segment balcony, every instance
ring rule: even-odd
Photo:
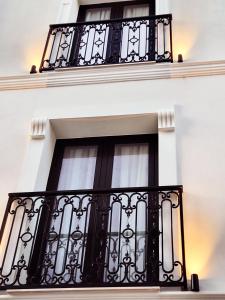
[[[119,19],[107,21],[96,21],[81,23],[60,24],[50,25],[49,31],[44,51],[40,68],[40,72],[44,71],[48,71],[65,68],[112,64],[116,64],[151,61],[160,62],[173,62],[172,45],[172,14],[134,18]]]
[[[182,197],[182,186],[170,186],[168,187],[126,188],[103,190],[92,190],[40,192],[9,194],[9,199],[1,231],[0,280],[0,289],[5,289],[61,287],[150,286],[177,287],[187,288],[185,261]]]

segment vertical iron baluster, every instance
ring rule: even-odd
[[[163,55],[164,61],[166,58],[166,39],[165,26],[167,26],[165,23],[165,19],[163,19],[163,24],[162,22],[163,26],[163,49],[164,47]]]
[[[66,59],[66,66],[67,68],[70,64],[70,58],[71,54],[72,42],[74,38],[74,30],[75,30],[73,26],[72,29],[73,27],[73,31],[69,31],[70,39],[68,50],[67,55],[65,59]]]
[[[2,240],[4,233],[5,228],[7,223],[7,219],[8,219],[11,207],[15,199],[14,198],[9,196],[9,200],[7,204],[6,209],[4,216],[2,225],[0,233],[0,245],[2,242]],[[10,239],[12,232],[13,225],[14,223],[15,215],[14,215],[11,226],[10,225],[9,236],[5,249],[5,252],[3,256],[2,263],[1,268],[0,266],[0,271],[4,270],[3,269],[4,264],[7,253],[8,248]]]
[[[50,37],[52,32],[52,29],[50,25],[49,29],[46,42],[45,45],[42,57],[41,62],[39,69],[40,74],[44,69],[45,69],[44,64],[46,60],[45,58],[46,54],[49,44]],[[49,69],[49,68],[50,67],[46,68]],[[50,61],[50,56],[49,59]]]
[[[158,29],[158,26],[155,24],[157,24],[155,20],[156,19],[153,19],[149,18],[149,32],[148,37],[149,35],[148,48],[148,60],[150,61],[154,61],[155,59],[156,45],[156,43],[158,48],[158,39],[157,37],[157,44],[156,41],[155,42],[157,36],[158,37],[158,31],[155,30],[156,25]],[[157,48],[157,53],[158,51],[158,49]]]
[[[106,62],[106,58],[107,52],[106,54],[108,41],[109,35],[109,31],[107,35],[107,29],[109,29],[109,28],[108,24],[105,24],[106,28],[105,26],[105,32],[103,42],[102,58],[102,63],[105,63]],[[105,53],[105,58],[104,56]],[[106,41],[107,39],[107,43]]]
[[[92,59],[94,58],[93,53],[95,45],[96,31],[98,30],[95,28],[98,28],[96,27],[100,25],[98,24],[94,25],[92,25],[93,27],[94,29],[95,27],[94,32],[93,43],[91,49],[92,47],[91,51],[91,55],[90,59],[89,64],[92,65]],[[97,64],[98,58],[95,58],[95,64]]]
[[[43,263],[45,255],[47,243],[47,240],[48,232],[51,220],[50,215],[51,217],[51,210],[54,204],[54,197],[49,197],[46,195],[42,204],[42,207],[40,219],[40,224],[37,231],[37,235],[35,240],[34,249],[31,260],[30,265],[28,277],[29,279],[29,284],[35,285],[39,285],[40,284],[42,279],[41,277],[43,269]]]
[[[168,16],[169,20],[170,32],[170,60],[172,64],[173,62],[173,50],[172,35],[172,15]]]
[[[24,209],[21,222],[19,226],[19,230],[16,242],[15,251],[14,255],[13,256],[12,263],[11,268],[12,266],[12,271],[15,264],[15,260],[17,253],[18,249],[18,245],[21,238],[21,232],[23,225],[25,215],[25,211],[26,209],[24,206]],[[18,207],[22,207],[21,206],[20,204],[19,206],[17,206],[15,210],[15,214],[13,219],[12,228],[13,228],[18,208]],[[6,255],[7,253],[10,240],[11,237],[10,237],[7,243],[7,244]],[[15,281],[18,281],[20,273],[20,271],[19,270],[16,276],[17,280]],[[20,265],[19,264],[19,260],[17,263],[16,261],[16,266]],[[23,201],[24,200],[20,199],[21,200]],[[5,264],[5,261],[4,262]],[[3,265],[4,267],[4,264]]]
[[[62,61],[60,60],[60,56],[58,59],[59,52],[61,47],[61,43],[64,32],[64,28],[60,28],[62,29],[59,41],[59,46],[57,50],[55,64],[56,67],[62,67]],[[59,60],[59,65],[58,66],[56,65],[58,62]]]
[[[184,228],[184,224],[183,207],[183,201],[182,192],[183,192],[182,188],[179,188],[179,192],[180,210],[180,219],[181,225],[180,223],[181,233],[181,238],[182,256],[183,278],[183,289],[186,290],[187,290],[187,283],[186,266],[185,249],[185,245]]]

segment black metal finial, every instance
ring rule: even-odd
[[[178,54],[178,63],[183,63],[183,58],[182,54]]]
[[[30,72],[30,74],[36,74],[37,73],[36,66],[34,65],[32,65]]]
[[[197,274],[192,274],[191,277],[191,291],[195,292],[199,292],[200,291],[199,286],[199,279]]]

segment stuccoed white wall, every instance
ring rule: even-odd
[[[2,46],[0,52],[0,74],[2,75],[6,74],[9,75],[25,73],[29,73],[32,63],[39,67],[50,24],[65,22],[74,22],[76,19],[76,14],[78,9],[76,0],[19,0],[11,0],[9,1],[0,1],[0,13],[1,25],[0,38]],[[68,13],[68,9],[63,10],[63,4],[67,2],[70,9],[70,13]]]
[[[207,1],[203,0],[194,1],[196,0],[183,1],[179,0],[170,0],[171,13],[173,14],[173,34],[174,58],[176,59],[178,53],[183,53],[185,59],[189,61],[219,60],[224,58],[225,41],[221,37],[225,32],[224,20],[225,6],[225,2],[222,0]]]
[[[145,81],[108,84],[102,84],[31,90],[1,91],[0,98],[1,105],[0,114],[1,142],[0,147],[0,189],[1,205],[0,209],[1,217],[7,201],[7,193],[17,191],[23,169],[24,162],[29,141],[29,130],[31,119],[35,117],[60,118],[69,118],[135,114],[153,112],[176,105],[177,111],[176,125],[177,135],[177,154],[179,183],[184,185],[185,232],[186,236],[187,264],[188,274],[197,272],[201,279],[201,288],[205,291],[225,291],[224,283],[225,279],[225,247],[224,232],[225,220],[224,216],[225,206],[225,187],[224,183],[225,173],[225,141],[224,136],[225,120],[224,116],[225,104],[225,76],[211,76],[195,78]]]
[[[49,24],[68,21],[73,23],[76,19],[77,11],[79,2],[83,4],[91,3],[108,2],[98,0],[94,1],[88,0],[14,0],[8,1],[0,1],[0,15],[1,25],[0,38],[1,42],[0,53],[0,75],[25,74],[29,73],[32,64],[40,65],[41,58],[48,32]],[[157,13],[173,13],[173,35],[174,57],[176,61],[178,53],[183,53],[185,61],[207,61],[224,59],[225,42],[225,28],[224,24],[225,4],[225,0],[191,0],[187,1],[183,0],[156,0],[156,9]],[[70,13],[68,13],[69,3],[62,16],[62,6],[66,1],[71,2]]]

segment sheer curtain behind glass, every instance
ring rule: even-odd
[[[111,212],[108,224],[108,236],[106,256],[106,261],[108,265],[107,269],[105,272],[105,281],[107,282],[112,274],[116,274],[118,281],[131,282],[136,280],[135,276],[140,272],[145,272],[146,241],[147,211],[147,198],[143,198],[143,193],[126,193],[126,195],[120,194],[111,197]],[[148,165],[149,155],[148,157],[149,148],[148,144],[122,144],[115,146],[112,180],[112,188],[133,187],[142,187],[148,185]],[[123,259],[130,258],[133,263],[126,271],[125,261]]]
[[[65,149],[60,175],[58,186],[58,190],[66,190],[87,189],[91,189],[93,186],[94,177],[96,160],[97,150],[97,146],[81,146],[77,147],[66,147]]]
[[[149,32],[148,28],[149,20],[143,20],[141,21],[133,21],[123,22],[122,36],[121,59],[126,61],[126,62],[143,60],[143,61],[147,59],[146,53],[148,52],[148,32]],[[144,4],[142,5],[130,5],[124,7],[123,18],[129,18],[144,17],[149,16],[149,4]]]
[[[84,264],[87,234],[89,221],[90,209],[90,197],[83,195],[68,196],[59,196],[55,201],[54,213],[52,219],[46,254],[47,256],[45,260],[52,263],[43,271],[48,275],[50,283],[56,280],[61,280],[62,283],[82,282],[81,278]],[[75,146],[73,147],[66,147],[64,153],[59,181],[58,186],[58,190],[92,189],[93,187],[97,151],[97,147],[93,146]],[[67,265],[73,266],[74,270],[72,273],[72,269],[67,267]]]
[[[106,57],[107,46],[108,40],[109,28],[108,24],[104,24],[100,22],[97,24],[84,25],[80,43],[79,62],[80,65],[90,64],[95,64],[96,62],[100,64],[103,63]],[[89,9],[86,11],[85,22],[109,20],[111,12],[111,8],[96,8],[94,9]]]

